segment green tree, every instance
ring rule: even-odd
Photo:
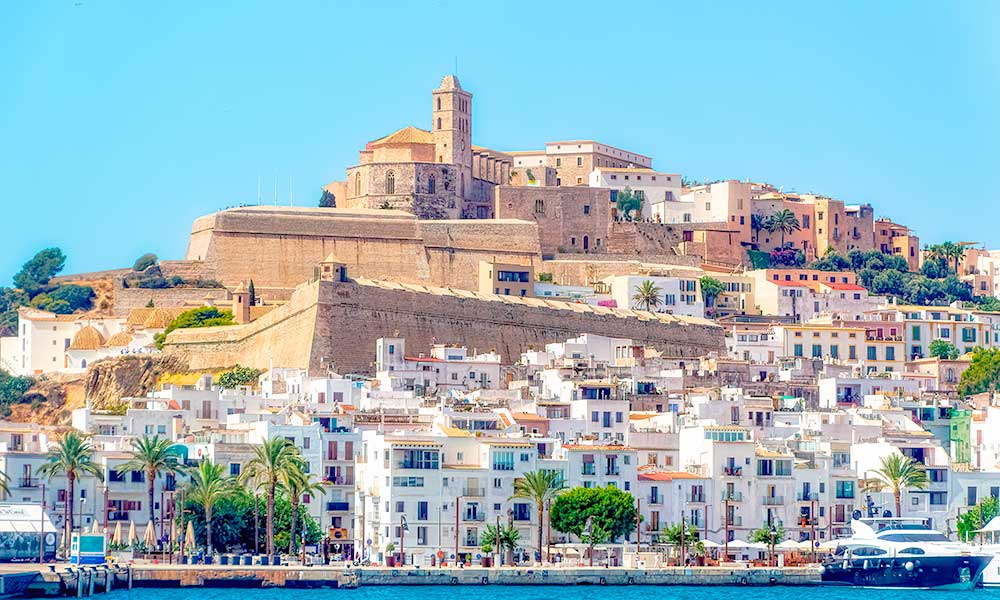
[[[679,549],[682,545],[682,536],[685,553],[693,551],[698,554],[704,554],[705,550],[704,542],[700,538],[700,531],[689,523],[677,523],[664,527],[661,538],[673,547]]]
[[[770,562],[774,564],[774,546],[778,544],[784,540],[786,533],[782,524],[772,524],[771,526],[765,525],[752,532],[749,541],[753,543],[762,543],[767,544],[770,557]]]
[[[759,237],[759,232],[767,228],[767,219],[763,215],[756,213],[752,213],[750,219],[750,224],[752,235],[752,243],[757,244]]]
[[[256,306],[257,301],[256,296],[255,288],[253,280],[251,279],[248,286],[249,304],[251,306]]]
[[[833,247],[827,249],[826,253],[820,258],[812,262],[808,267],[813,269],[833,272],[851,270],[851,263],[849,259],[837,253]]]
[[[560,472],[552,470],[538,470],[525,473],[522,477],[515,479],[513,498],[529,499],[535,503],[538,519],[538,556],[541,561],[543,546],[543,517],[546,504],[559,496],[566,488],[564,480]]]
[[[498,530],[496,525],[490,524],[485,527],[480,539],[480,544],[486,544],[495,548],[499,554],[504,552],[507,557],[505,561],[509,565],[513,563],[513,555],[520,543],[520,533],[516,527],[512,525],[505,525],[501,524]]]
[[[628,220],[633,220],[637,215],[641,215],[643,201],[640,194],[632,191],[628,186],[623,190],[616,193],[616,209],[623,219]]]
[[[65,475],[67,479],[67,500],[64,504],[64,511],[67,528],[66,543],[68,544],[69,535],[73,530],[73,504],[75,500],[75,485],[77,480],[86,475],[91,475],[99,480],[103,480],[103,472],[100,466],[93,462],[94,448],[90,441],[75,430],[71,430],[64,435],[53,447],[49,452],[46,461],[38,469],[39,474],[50,479],[56,476]]]
[[[772,233],[779,232],[781,235],[781,247],[785,248],[785,236],[801,229],[801,226],[795,214],[789,209],[784,209],[776,211],[767,219],[765,228]]]
[[[65,302],[68,307],[67,311],[52,310],[51,306],[46,310],[51,310],[60,314],[68,314],[80,310],[89,310],[92,306],[92,301],[95,296],[94,290],[88,286],[73,284],[65,284],[57,287],[47,294],[53,302]]]
[[[974,507],[959,516],[956,523],[956,527],[959,535],[959,539],[968,542],[972,540],[976,531],[981,529],[1000,513],[1000,504],[996,496],[987,496]]]
[[[319,207],[330,208],[336,208],[336,199],[334,194],[323,188],[319,202]]]
[[[35,384],[35,380],[28,376],[14,376],[5,371],[0,368],[0,407],[5,409],[12,404],[23,402],[25,395],[31,387]]]
[[[963,303],[963,307],[967,309],[976,310],[987,312],[1000,312],[1000,299],[994,296],[976,296],[971,301]]]
[[[198,466],[188,469],[189,480],[187,498],[192,502],[202,507],[204,513],[206,533],[206,549],[210,550],[214,547],[212,541],[212,530],[213,510],[216,504],[233,493],[233,483],[231,479],[224,475],[224,465],[212,463],[209,459],[204,459]]]
[[[947,360],[953,360],[957,359],[960,353],[957,347],[953,344],[945,340],[938,339],[931,341],[929,348],[929,356]]]
[[[314,479],[315,475],[306,473],[298,468],[282,471],[280,486],[289,499],[292,513],[290,536],[290,553],[295,554],[297,549],[298,539],[296,530],[299,522],[299,508],[303,495],[309,494],[314,496],[325,495],[325,488]]]
[[[721,281],[713,277],[705,275],[701,277],[699,281],[705,306],[708,309],[714,307],[715,301],[719,295],[725,291],[725,286]]]
[[[957,389],[959,394],[964,396],[982,393],[998,389],[998,381],[1000,381],[1000,349],[994,348],[976,348],[972,353],[970,365],[961,375]]]
[[[149,523],[154,522],[154,505],[155,501],[154,490],[156,477],[162,472],[175,472],[178,468],[177,457],[180,449],[168,439],[149,435],[133,440],[129,460],[117,467],[118,473],[137,472],[144,472],[147,482],[147,486],[149,513]],[[161,519],[163,509],[161,505]]]
[[[221,326],[225,326],[234,324],[232,311],[222,310],[213,306],[204,306],[183,312],[179,315],[167,326],[163,332],[154,336],[157,347],[161,349],[168,334],[177,329]]]
[[[60,249],[55,247],[42,250],[24,264],[21,269],[13,278],[14,284],[32,297],[46,287],[51,279],[63,269],[65,265],[66,257]]]
[[[266,545],[268,554],[274,554],[274,504],[279,484],[290,471],[304,471],[304,462],[297,447],[284,437],[272,437],[254,448],[254,456],[246,464],[240,476],[241,482],[253,482],[265,490],[267,499],[266,510]]]
[[[151,266],[157,264],[158,258],[156,254],[152,253],[146,253],[139,257],[133,264],[133,271],[140,272],[144,271]]]
[[[881,467],[873,471],[874,478],[866,480],[866,488],[872,491],[881,491],[887,488],[891,490],[894,498],[897,518],[901,516],[901,493],[907,489],[926,489],[930,483],[923,465],[910,458],[897,453],[893,453],[881,458]]]
[[[591,564],[593,560],[593,549],[596,544],[626,535],[635,527],[638,516],[634,499],[629,493],[610,487],[588,488],[578,487],[559,495],[554,502],[550,514],[550,520],[553,528],[562,533],[570,533],[588,544]]]
[[[662,303],[661,290],[653,281],[644,279],[636,289],[632,297],[633,304],[633,308],[642,308],[643,310],[650,311],[658,307]]]
[[[262,372],[261,370],[237,365],[230,370],[222,373],[218,376],[217,382],[219,386],[225,389],[231,389],[242,386],[251,385],[256,382]]]

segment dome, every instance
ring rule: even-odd
[[[134,340],[133,336],[126,332],[122,331],[111,336],[105,344],[106,347],[126,347]]]
[[[79,330],[74,336],[71,344],[69,350],[96,350],[104,345],[104,337],[93,327],[88,325]]]
[[[173,313],[163,309],[157,308],[152,310],[150,314],[146,318],[143,323],[143,327],[147,329],[165,329],[174,319]]]

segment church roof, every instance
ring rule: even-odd
[[[107,347],[127,347],[133,340],[133,336],[126,332],[122,331],[111,336],[104,345]]]
[[[143,322],[143,326],[147,329],[164,329],[175,319],[179,312],[167,310],[162,308],[154,308]]]
[[[93,327],[88,325],[80,329],[74,336],[71,344],[69,350],[94,350],[98,349],[104,345],[104,340],[102,335]]]
[[[375,140],[368,143],[366,147],[371,148],[377,146],[391,144],[404,144],[409,143],[432,144],[434,143],[432,132],[411,126],[407,126],[381,138]]]

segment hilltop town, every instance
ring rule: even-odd
[[[691,181],[637,151],[584,139],[547,142],[540,150],[498,150],[473,144],[473,94],[449,74],[430,92],[428,120],[361,143],[356,164],[329,176],[314,207],[247,204],[202,216],[192,223],[183,259],[142,258],[95,273],[61,274],[65,257],[55,248],[38,253],[0,297],[0,401],[8,419],[0,425],[0,471],[6,474],[8,499],[46,505],[57,528],[160,524],[175,516],[179,477],[128,468],[139,439],[166,439],[188,466],[212,464],[242,482],[259,449],[276,437],[294,444],[313,487],[285,491],[287,504],[307,515],[309,544],[324,544],[345,559],[400,560],[409,565],[482,556],[504,524],[517,533],[517,560],[531,561],[553,545],[570,555],[580,536],[550,527],[550,506],[517,492],[527,474],[554,473],[565,489],[613,487],[634,497],[641,523],[620,537],[639,545],[665,542],[685,522],[702,542],[735,557],[761,559],[758,531],[768,530],[807,550],[848,533],[852,513],[873,505],[892,514],[923,517],[952,537],[969,532],[968,513],[1000,495],[1000,353],[1000,252],[962,241],[922,246],[917,232],[868,203],[786,191],[779,185],[750,181]],[[95,469],[74,481],[43,468],[68,431],[87,436]],[[894,496],[890,457],[899,457],[925,476]],[[219,550],[242,543],[236,535],[209,543]],[[605,560],[622,560],[608,543]]]

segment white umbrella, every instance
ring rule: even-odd
[[[776,549],[784,551],[795,551],[800,549],[801,547],[799,543],[793,540],[786,540],[774,546]]]
[[[741,540],[737,539],[728,542],[728,548],[733,549],[746,548],[750,547],[748,543]]]
[[[195,538],[193,526],[191,521],[188,521],[187,525],[187,529],[185,535],[185,546],[189,551],[194,552],[196,543]]]
[[[702,543],[705,548],[719,548],[723,545],[710,540],[702,540]]]
[[[136,532],[136,529],[134,521],[130,521],[130,523],[127,540],[127,544],[130,546],[134,545],[138,540]]]
[[[120,521],[116,523],[114,532],[112,538],[112,543],[119,545],[121,544],[122,532],[121,522]]]
[[[152,523],[147,523],[147,526],[144,535],[143,541],[147,548],[152,547],[156,545],[156,538],[154,530]]]
[[[97,520],[94,520],[92,525],[91,532],[93,534],[98,534],[99,532],[99,528]]]

